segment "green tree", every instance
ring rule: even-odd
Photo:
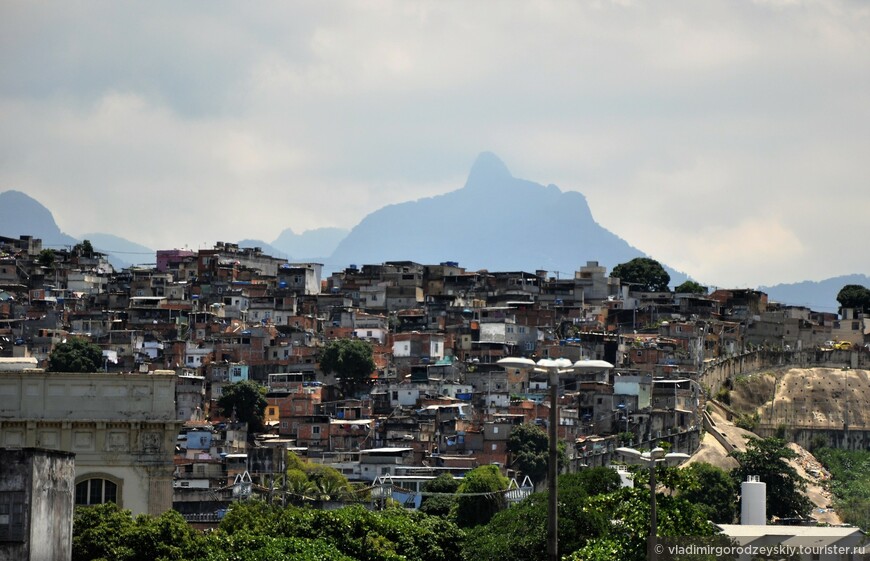
[[[614,492],[621,488],[621,479],[618,473],[613,469],[609,467],[595,467],[584,469],[575,473],[560,475],[559,482],[560,495],[566,494],[569,489],[576,487],[580,488],[584,495],[592,496]],[[564,493],[560,492],[564,489]]]
[[[373,512],[360,505],[354,505],[335,510],[320,510],[291,507],[280,509],[253,500],[235,504],[221,522],[219,533],[236,539],[268,536],[277,539],[307,539],[309,545],[317,543],[334,548],[339,553],[357,561],[447,561],[458,560],[463,534],[454,524],[437,517],[433,517],[399,508]],[[247,559],[251,557],[241,554],[237,558]]]
[[[466,541],[463,547],[463,558],[469,561],[541,561],[546,558],[547,547],[548,509],[547,492],[534,494],[517,504],[495,514],[488,524],[478,526],[468,531]],[[604,534],[609,522],[599,512],[589,511],[583,508],[587,498],[581,488],[572,486],[559,490],[558,516],[559,520],[558,535],[561,553],[570,553],[585,545],[588,539]]]
[[[668,284],[670,281],[670,276],[665,270],[659,262],[653,259],[644,257],[638,257],[626,263],[617,265],[612,271],[610,277],[619,278],[622,283],[627,284],[636,285],[637,290],[651,292],[661,292],[668,291]]]
[[[843,287],[838,293],[836,298],[841,307],[858,309],[864,311],[870,311],[870,290],[861,285],[850,284]]]
[[[494,465],[484,465],[476,468],[466,473],[457,491],[459,495],[456,505],[455,520],[462,529],[488,523],[493,516],[507,505],[503,491],[508,488],[509,480],[500,473],[498,467]]]
[[[335,373],[339,380],[339,384],[345,393],[349,392],[361,385],[370,383],[370,377],[376,367],[373,358],[372,346],[368,342],[357,339],[337,339],[326,345],[320,355],[319,362],[321,369],[327,373]]]
[[[870,450],[847,450],[822,447],[815,452],[815,457],[831,472],[830,489],[834,497],[834,505],[838,514],[844,522],[856,525],[866,532],[870,530]]]
[[[259,534],[254,535],[242,533],[233,535],[217,534],[210,537],[208,555],[201,561],[238,561],[243,559],[247,561],[356,561],[355,559],[340,552],[334,545],[323,539],[315,540],[303,537],[277,537]]]
[[[93,257],[94,251],[92,244],[89,240],[84,240],[84,241],[74,246],[73,247],[72,253],[84,257],[89,258]]]
[[[572,552],[564,550],[565,559],[569,561],[600,561],[616,559],[631,561],[640,561],[646,559],[646,542],[650,527],[649,488],[644,486],[633,488],[622,488],[617,491],[592,497],[585,503],[584,510],[597,513],[606,520],[620,521],[618,524],[608,524],[604,532],[588,540],[586,544]],[[719,532],[706,518],[706,512],[683,498],[657,492],[657,535],[661,537],[714,536]]]
[[[87,561],[99,559],[127,559],[133,553],[124,541],[134,523],[130,511],[123,510],[114,503],[105,504],[89,507],[79,507],[75,509],[73,524],[72,561]]]
[[[766,484],[767,512],[768,517],[784,518],[807,517],[812,509],[812,504],[804,493],[807,483],[787,461],[796,458],[797,454],[788,448],[783,440],[775,438],[758,439],[753,437],[746,442],[747,449],[743,451],[735,450],[730,454],[741,464],[730,472],[736,487],[750,475],[755,475]]]
[[[549,438],[545,430],[537,425],[527,423],[512,427],[508,442],[508,450],[511,454],[511,467],[518,470],[524,475],[528,475],[536,486],[545,480],[548,474],[549,454],[548,444]],[[565,445],[561,440],[558,444],[559,458],[559,466],[565,465]]]
[[[689,484],[679,492],[679,496],[696,505],[707,512],[708,519],[716,523],[729,524],[733,523],[737,512],[737,487],[728,472],[711,464],[704,462],[690,464],[679,471],[689,479]]]
[[[78,507],[74,515],[72,561],[108,560],[117,561],[152,561],[156,559],[168,561],[200,558],[205,554],[207,547],[205,536],[190,527],[179,513],[171,510],[157,517],[146,515],[133,516],[129,510],[123,510],[113,503],[88,507]]]
[[[424,493],[438,493],[434,495],[424,495],[421,500],[420,511],[430,515],[445,517],[449,516],[457,498],[455,494],[461,482],[448,473],[443,473],[425,484],[422,489]]]
[[[40,266],[48,268],[52,267],[54,265],[56,258],[54,251],[50,249],[43,249],[39,254],[37,258],[37,262]]]
[[[96,345],[84,339],[73,338],[65,342],[56,345],[49,355],[48,371],[55,372],[95,372],[102,369],[104,364],[102,350]]]
[[[287,468],[285,476],[287,477],[287,492],[293,504],[302,505],[305,501],[320,500],[327,501],[344,499],[350,497],[352,489],[346,477],[336,469],[329,466],[314,463],[301,458],[292,452],[287,453]]]
[[[248,423],[249,433],[259,432],[263,430],[264,413],[268,403],[265,397],[266,389],[255,382],[250,380],[244,380],[239,382],[225,386],[217,403],[218,407],[224,416],[229,418],[235,414],[236,419],[241,422]]]
[[[681,293],[698,294],[707,295],[707,287],[706,287],[695,281],[691,280],[687,280],[681,284],[674,289],[674,293]]]

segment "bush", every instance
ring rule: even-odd
[[[760,416],[757,412],[753,414],[744,414],[740,415],[735,419],[734,424],[738,427],[750,431],[754,431],[760,421]]]

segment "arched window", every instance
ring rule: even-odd
[[[121,481],[102,474],[89,474],[86,479],[81,479],[76,483],[75,504],[84,506],[101,504],[109,502],[115,503],[120,506],[120,497]]]

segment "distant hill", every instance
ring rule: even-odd
[[[264,254],[274,257],[284,259],[293,260],[292,257],[270,244],[258,239],[242,239],[235,243],[241,248],[250,248],[259,247]]]
[[[475,162],[463,188],[443,195],[387,206],[368,215],[343,239],[326,263],[333,270],[342,269],[351,264],[378,263],[391,260],[410,260],[426,264],[454,261],[470,269],[508,271],[544,269],[552,275],[571,275],[588,261],[596,261],[609,268],[645,254],[598,224],[594,219],[584,196],[577,192],[563,192],[554,185],[545,186],[513,177],[503,162],[492,153],[482,153]],[[684,275],[672,272],[672,283],[686,279]]]
[[[770,300],[790,305],[803,306],[819,311],[837,313],[839,306],[836,297],[840,290],[846,285],[853,284],[864,286],[870,288],[870,277],[862,274],[853,274],[835,277],[820,281],[806,281],[788,284],[781,284],[770,286],[762,286],[757,289],[768,294]]]
[[[463,188],[442,195],[388,206],[368,215],[349,232],[339,228],[322,228],[297,234],[288,228],[271,244],[256,240],[241,240],[238,245],[248,247],[260,246],[266,254],[297,261],[323,261],[326,271],[342,270],[351,264],[379,263],[391,260],[410,260],[427,264],[455,261],[472,270],[485,269],[500,271],[545,269],[552,275],[569,276],[588,261],[597,261],[611,270],[616,265],[645,254],[596,223],[583,194],[563,191],[553,185],[545,186],[513,177],[504,164],[494,154],[484,153],[478,157]],[[44,246],[55,248],[70,247],[82,241],[61,231],[48,208],[22,192],[11,190],[0,193],[0,235],[15,238],[25,234],[41,238]],[[757,287],[774,301],[829,312],[837,312],[836,295],[844,285],[855,284],[870,287],[868,275],[855,274],[814,281]],[[119,237],[107,234],[88,233],[81,239],[89,239],[97,250],[108,253],[115,268],[155,262],[154,250]],[[685,280],[686,275],[669,268],[672,287]]]
[[[97,251],[107,253],[110,263],[118,270],[136,263],[155,263],[155,251],[111,234],[89,233],[79,239],[61,231],[56,223],[50,210],[27,194],[17,191],[11,190],[0,193],[0,235],[17,239],[22,235],[29,235],[42,240],[43,247],[55,249],[70,248],[84,239],[89,240]]]
[[[88,239],[96,251],[108,254],[108,258],[113,267],[118,270],[138,264],[154,264],[156,260],[156,254],[155,250],[114,235],[99,233],[89,233],[81,236],[83,240]]]
[[[285,229],[273,242],[267,243],[261,240],[251,239],[245,239],[238,242],[239,247],[261,247],[264,253],[298,262],[321,262],[334,251],[343,238],[348,234],[349,230],[339,228],[325,227],[306,231],[300,234],[296,234],[289,228]]]
[[[285,229],[272,244],[272,245],[298,261],[304,261],[321,259],[332,254],[340,243],[349,233],[347,229],[331,227],[325,227],[306,231],[300,234],[296,234],[289,228]]]
[[[56,223],[51,212],[43,205],[24,193],[17,191],[11,190],[0,193],[0,235],[16,239],[22,235],[29,235],[42,240],[43,246],[61,250],[65,246],[72,246],[80,242],[75,238],[62,232]]]

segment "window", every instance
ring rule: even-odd
[[[24,492],[18,491],[5,491],[0,493],[0,542],[7,541],[16,541],[21,542],[25,541],[25,496]]]
[[[320,426],[313,426],[312,429],[312,434],[319,435],[320,433]]]
[[[118,483],[106,479],[98,478],[90,478],[76,484],[75,501],[75,505],[94,505],[108,503],[106,502],[118,503]]]

